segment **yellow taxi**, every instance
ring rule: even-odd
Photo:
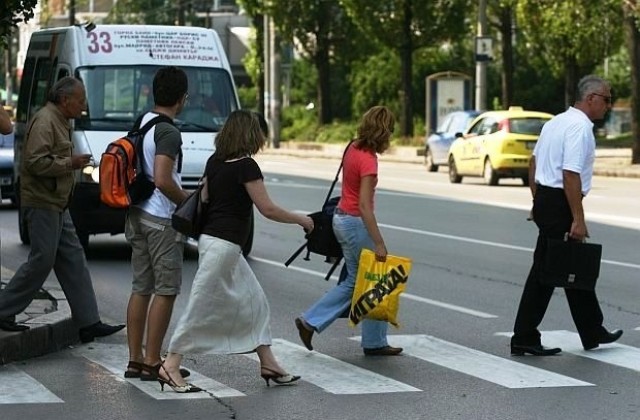
[[[548,113],[525,110],[521,107],[511,107],[507,110],[483,112],[475,119],[464,133],[457,133],[456,138],[449,149],[448,163],[449,179],[451,183],[460,183],[465,176],[483,177],[487,185],[497,185],[500,178],[521,178],[524,184],[528,186],[528,169],[529,161],[542,127],[553,115]]]

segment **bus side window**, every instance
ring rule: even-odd
[[[49,90],[52,85],[52,69],[54,66],[50,58],[46,57],[42,57],[37,60],[35,70],[35,78],[30,100],[29,119],[41,108],[46,104]]]

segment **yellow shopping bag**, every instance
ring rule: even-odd
[[[406,284],[412,265],[410,258],[388,255],[385,262],[376,261],[375,253],[368,249],[363,249],[360,256],[359,264],[349,316],[349,324],[355,327],[363,318],[387,321],[398,328],[397,317],[400,293],[405,290]]]

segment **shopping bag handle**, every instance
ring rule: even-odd
[[[564,235],[564,241],[567,242],[568,242],[569,238],[569,232],[565,232]],[[583,243],[587,243],[586,236],[581,242]]]

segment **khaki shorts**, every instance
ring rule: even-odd
[[[128,212],[125,227],[125,236],[132,248],[131,264],[133,273],[132,293],[142,295],[179,295],[181,286],[184,243],[180,234],[172,228],[170,220],[154,216],[135,207],[131,207]]]

